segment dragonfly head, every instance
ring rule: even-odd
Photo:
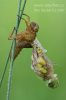
[[[49,79],[48,83],[48,87],[53,88],[57,88],[59,85],[59,81],[57,77],[57,74],[54,74],[52,79]]]

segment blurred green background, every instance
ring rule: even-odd
[[[39,24],[40,28],[39,33],[38,31],[37,37],[42,44],[47,50],[48,51],[47,54],[50,59],[56,64],[54,67],[55,71],[58,75],[59,79],[59,87],[55,89],[51,89],[46,86],[46,82],[43,81],[39,79],[31,69],[31,59],[32,49],[23,49],[23,50],[18,57],[14,63],[13,75],[11,91],[10,100],[66,100],[66,10],[66,0],[27,0],[26,8],[25,9],[25,13],[26,13],[31,17],[31,21],[35,21]],[[0,78],[1,78],[4,67],[9,51],[11,45],[11,41],[8,40],[8,37],[12,30],[15,25],[16,21],[16,17],[18,4],[18,0],[0,0]],[[35,5],[38,4],[53,4],[51,3],[58,4],[64,4],[64,11],[48,12],[35,11]],[[8,64],[8,68],[1,88],[0,89],[0,100],[6,100],[6,95],[8,78],[9,67],[10,67]],[[24,30],[25,24],[23,24],[21,23],[19,31],[20,31]]]

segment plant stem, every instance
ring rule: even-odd
[[[14,59],[13,61],[14,57],[14,55],[13,57],[14,53],[15,43],[16,43],[14,39],[13,42],[11,53],[11,60],[10,67],[9,76],[8,83],[7,96],[6,100],[9,100],[10,98],[10,93],[11,83],[12,77],[13,67],[13,63]]]
[[[2,76],[0,80],[0,89],[2,85],[2,84],[6,71],[9,60],[10,56],[9,58],[10,55],[10,52],[12,48],[13,42],[12,43],[11,48],[9,52],[9,56],[8,54],[6,62],[4,68],[4,70]],[[18,8],[18,14],[20,15],[21,4],[22,0],[20,0],[18,6],[19,10]],[[20,22],[19,18],[17,19],[18,21],[17,20],[18,24],[17,22],[18,25],[15,26],[19,26],[19,21]],[[13,31],[13,33],[14,33],[14,32]],[[17,32],[16,31],[16,33],[17,33]]]
[[[0,89],[2,85],[2,84],[6,71],[9,60],[10,56],[9,58],[10,54],[10,52],[9,50],[9,55],[8,56],[5,64],[4,69],[0,82]],[[12,49],[12,45],[11,48],[10,50]],[[12,44],[13,46],[13,41]]]
[[[14,38],[12,47],[11,52],[11,58],[10,69],[9,74],[8,83],[7,96],[6,100],[9,100],[10,98],[10,92],[11,86],[12,76],[13,68],[14,58],[14,54],[15,50],[16,40]],[[21,18],[22,17],[25,6],[26,2],[26,0],[24,2],[24,3],[23,7],[21,11],[21,16],[20,13],[21,4],[22,0],[19,0],[18,7],[18,14],[20,17]],[[16,28],[14,36],[15,35],[16,35],[19,27],[20,21],[21,19],[20,20],[18,16],[17,18],[16,25],[15,29]]]
[[[1,78],[0,83],[0,89],[4,78],[7,67],[7,66],[9,60],[9,56],[8,55],[6,62],[4,69],[4,71]]]
[[[21,10],[20,9],[21,12],[19,16],[18,17],[19,21],[18,26],[19,29],[20,22],[24,11],[27,0],[24,0],[24,4]],[[20,15],[20,19],[19,17]]]

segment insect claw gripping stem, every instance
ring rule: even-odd
[[[23,19],[25,21],[26,25],[27,26],[28,26],[30,21],[30,17],[26,14],[22,14],[27,17],[27,21],[26,19],[21,17],[22,16],[17,15],[19,20]]]
[[[19,20],[21,20],[21,16],[19,15],[17,15]]]
[[[30,22],[30,17],[26,14],[22,14],[25,15],[28,19]]]
[[[17,33],[17,31],[16,27],[14,27],[12,32],[8,38],[8,40],[11,40],[12,39],[13,41],[12,36],[15,30]]]

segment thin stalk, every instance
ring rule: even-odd
[[[20,21],[23,14],[24,8],[25,8],[25,5],[27,0],[25,0],[23,8],[22,8],[21,15],[20,15],[20,9],[21,9],[21,2],[22,2],[22,0],[19,1],[19,4],[18,7],[19,9],[18,9],[18,14],[19,14],[19,16],[22,16],[16,20],[18,20],[18,24],[16,29],[19,27]],[[6,72],[7,66],[9,61],[9,55],[7,56],[7,59],[4,67],[4,70],[1,79],[0,79],[0,89],[2,85],[3,80]],[[13,44],[11,45],[11,48]],[[9,51],[9,54],[10,54],[10,51]],[[10,49],[10,50],[12,50]],[[17,33],[17,32],[16,33]]]
[[[10,91],[12,78],[13,66],[14,58],[14,54],[16,42],[16,40],[13,40],[13,45],[11,51],[11,59],[10,68],[9,75],[8,82],[7,95],[6,100],[9,100],[10,98]],[[15,26],[16,30],[14,30],[15,32],[15,36],[17,34],[18,28],[19,18],[17,18],[16,24],[16,28]],[[20,14],[21,2],[23,0],[19,0],[18,7],[18,16]]]
[[[13,43],[13,44],[11,52],[11,58],[10,69],[9,74],[8,83],[7,96],[6,100],[10,100],[10,93],[11,87],[12,75],[13,69],[14,59],[14,55],[16,43],[16,40],[14,38]],[[25,6],[26,2],[26,0],[24,2],[24,3],[21,16],[20,15],[20,9],[22,0],[19,0],[18,7],[18,14],[21,18],[22,17]],[[19,27],[20,21],[19,17],[17,17],[16,25],[15,29],[16,28],[14,36],[15,35],[16,35]]]
[[[5,62],[4,70],[2,76],[0,80],[0,89],[2,85],[2,84],[6,71],[9,60],[10,56],[9,58],[10,54],[10,52],[12,48],[13,42],[12,43],[11,48],[7,57],[6,64]],[[22,0],[19,0],[18,9],[19,7],[18,12],[19,16],[20,14],[21,4]],[[18,19],[17,23],[18,22],[17,24],[20,24],[19,23],[19,21],[20,21],[18,17],[17,21]],[[16,25],[16,27],[17,26],[19,25]],[[13,32],[14,34],[14,31]],[[17,35],[17,32],[16,33]]]
[[[10,54],[10,52],[12,48],[13,42],[12,43],[11,48],[7,57],[6,64],[5,62],[4,70],[2,76],[0,80],[0,89],[2,85],[2,84],[6,71],[9,60],[10,56],[9,58]],[[19,10],[18,8],[18,14],[20,15],[21,4],[22,0],[20,0],[18,6]],[[21,22],[20,21],[18,17],[18,20],[17,18],[18,22]],[[14,31],[13,32],[14,34]],[[17,33],[17,32],[16,31],[16,33]],[[19,23],[18,23],[18,24],[19,24]]]
[[[10,98],[10,92],[11,84],[12,76],[13,68],[14,56],[15,46],[16,42],[17,41],[13,40],[13,44],[11,52],[11,58],[10,69],[9,73],[8,84],[7,95],[6,100],[9,100]]]
[[[23,14],[23,10],[24,11],[27,0],[24,0],[24,4],[21,10],[20,9],[21,12],[19,16],[18,15],[19,20],[18,27],[19,27],[21,20]]]
[[[2,85],[2,84],[5,74],[7,67],[7,66],[9,59],[9,54],[6,61],[6,63],[4,69],[0,82],[0,89]]]
[[[11,48],[9,52],[9,56],[8,54],[6,62],[4,68],[4,69],[0,82],[0,89],[2,85],[2,84],[6,71],[9,60],[10,56],[9,58],[10,54],[10,52],[12,48],[13,42],[12,43]]]

